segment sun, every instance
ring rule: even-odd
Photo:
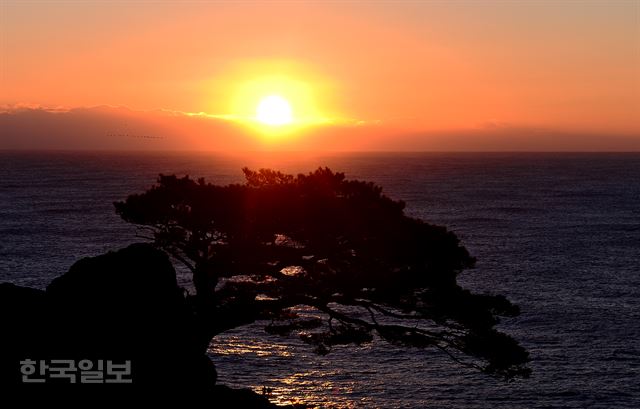
[[[290,103],[284,98],[278,95],[270,95],[261,99],[257,107],[256,116],[257,121],[263,124],[271,126],[277,126],[288,125],[293,122],[293,115]]]
[[[307,131],[334,122],[337,117],[336,111],[328,109],[334,101],[335,86],[333,82],[321,75],[314,68],[289,60],[258,60],[239,62],[232,66],[227,74],[222,74],[211,84],[216,90],[216,100],[221,101],[227,100],[227,106],[224,110],[224,117],[247,129],[258,139],[269,143],[290,141],[305,137]]]

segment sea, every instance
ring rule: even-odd
[[[407,214],[452,229],[477,260],[476,268],[465,271],[459,277],[460,284],[478,293],[503,294],[521,307],[521,316],[503,320],[498,328],[516,338],[531,352],[532,377],[508,383],[460,366],[437,351],[395,347],[377,339],[367,345],[339,347],[321,357],[296,338],[265,334],[263,321],[216,336],[208,352],[217,367],[220,383],[253,389],[279,404],[302,403],[321,408],[640,408],[640,153],[251,153],[17,152],[1,151],[0,156],[0,281],[44,289],[53,278],[66,272],[76,260],[142,241],[133,226],[123,222],[114,212],[113,202],[151,187],[160,173],[205,177],[208,181],[223,184],[243,182],[242,167],[275,169],[295,174],[326,166],[346,174],[347,178],[377,182],[388,196],[405,201]],[[190,287],[189,276],[180,273],[180,284]]]

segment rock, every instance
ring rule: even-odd
[[[21,377],[19,361],[28,357],[37,351],[42,349],[42,336],[46,318],[43,314],[46,310],[45,292],[39,290],[17,286],[9,283],[1,283],[0,288],[0,323],[1,327],[0,346],[0,385],[15,385],[21,383]]]
[[[42,360],[91,360],[97,366],[97,361],[120,363],[131,361],[131,384],[109,384],[109,388],[151,388],[168,387],[173,389],[204,392],[212,390],[216,378],[214,366],[207,357],[190,307],[177,284],[175,272],[167,255],[147,244],[134,244],[124,249],[77,261],[67,273],[53,281],[45,292],[4,284],[0,286],[1,316],[5,325],[3,347],[3,380],[23,386],[20,369],[20,361],[25,359]],[[47,380],[61,388],[71,387],[68,379]],[[78,381],[75,387],[82,387]]]
[[[203,401],[215,408],[238,408],[257,409],[284,408],[270,403],[267,398],[248,389],[234,389],[215,384],[217,372],[206,354],[208,343],[204,341],[191,307],[177,283],[175,271],[167,255],[148,244],[133,244],[122,250],[80,260],[73,265],[67,273],[53,280],[45,291],[21,287],[6,283],[0,284],[0,323],[2,330],[0,341],[0,399],[10,402],[9,393],[19,393],[23,402],[45,397],[48,404],[59,399],[86,399],[93,405],[99,398],[101,402],[122,402],[122,398],[134,395],[143,396],[146,404],[168,397],[182,397],[183,403],[198,399],[200,403],[186,406],[199,406]],[[83,360],[120,363],[131,361],[130,383],[83,384],[78,377],[75,384],[66,379],[52,379],[49,375],[44,383],[27,384],[23,382],[20,362],[27,359],[49,364],[52,360],[72,360],[76,365]]]

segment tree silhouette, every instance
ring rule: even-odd
[[[391,200],[373,183],[345,179],[344,174],[321,168],[309,174],[293,176],[266,169],[255,171],[243,168],[247,183],[222,186],[206,183],[204,179],[160,175],[157,184],[144,193],[129,196],[125,202],[115,203],[116,211],[123,219],[149,231],[155,243],[185,265],[192,272],[196,294],[192,299],[203,328],[203,345],[220,332],[262,319],[270,320],[265,329],[271,333],[286,335],[295,333],[322,354],[329,352],[333,345],[370,342],[375,334],[393,344],[423,348],[438,348],[460,363],[503,378],[526,377],[529,373],[527,352],[513,338],[494,329],[500,316],[516,316],[520,311],[503,296],[473,294],[456,284],[456,276],[464,269],[473,267],[475,261],[451,231],[404,215],[404,202]]]

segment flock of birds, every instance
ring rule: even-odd
[[[165,137],[150,135],[135,134],[123,133],[108,133],[107,132],[106,137],[128,137],[132,138],[153,139],[162,139]]]
[[[126,138],[147,139],[164,139],[164,137],[147,134],[142,134],[129,131],[131,129],[128,123],[126,121],[118,127],[121,130],[118,132],[107,132],[105,136],[109,138]]]

